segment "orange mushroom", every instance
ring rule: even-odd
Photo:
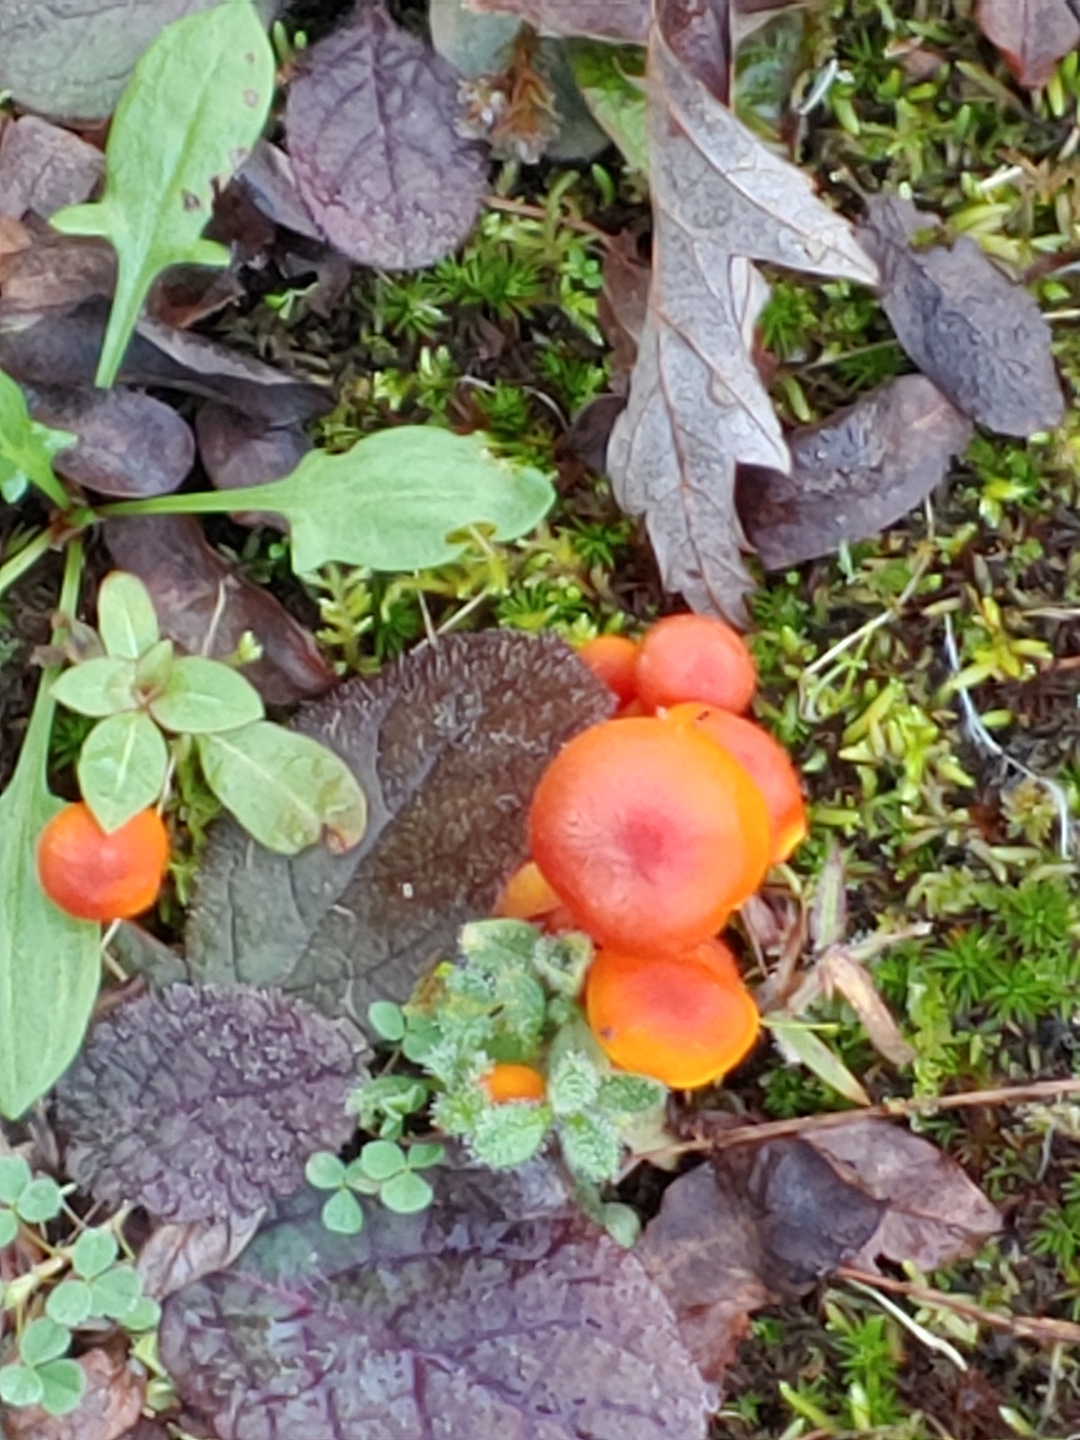
[[[688,949],[716,932],[728,917],[759,885],[768,861],[771,834],[764,799],[742,765],[693,726],[678,726],[653,716],[609,721],[584,731],[563,747],[542,777],[534,795],[529,821],[531,851],[542,872],[579,925],[601,944],[644,955]]]
[[[493,909],[493,914],[498,917],[522,920],[532,920],[545,916],[562,906],[562,900],[547,880],[536,863],[530,860],[525,862],[512,874],[503,887]]]
[[[690,953],[647,958],[603,948],[597,952],[586,976],[585,1003],[589,1028],[613,1064],[619,1068],[655,1078],[674,1088],[697,1088],[716,1080],[736,1066],[752,1048],[759,1032],[759,1017],[753,998],[738,979],[734,984]]]
[[[676,724],[691,725],[712,739],[744,766],[761,791],[769,814],[771,835],[770,865],[788,858],[806,836],[808,829],[807,815],[799,777],[787,753],[775,738],[753,721],[717,707],[695,703],[683,703],[665,711],[665,718]]]
[[[639,647],[636,642],[624,636],[605,633],[585,643],[577,652],[578,656],[601,682],[614,694],[621,707],[629,704],[637,698],[636,669]]]
[[[688,701],[698,701],[740,713],[748,708],[756,688],[756,670],[752,656],[740,634],[725,622],[709,616],[690,613],[666,617],[652,626],[642,640],[637,660],[636,679],[638,697],[647,709],[654,710]]]
[[[516,1102],[538,1102],[546,1099],[546,1082],[543,1075],[532,1066],[519,1063],[499,1062],[483,1075],[479,1083],[494,1105]]]

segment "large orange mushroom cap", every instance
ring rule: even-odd
[[[691,613],[663,617],[648,630],[640,645],[636,671],[637,695],[646,709],[654,710],[688,701],[698,701],[740,713],[748,709],[756,688],[756,666],[743,637],[733,628],[717,618]]]
[[[740,763],[691,726],[676,726],[654,716],[609,721],[584,731],[562,749],[541,779],[534,796],[529,822],[531,852],[541,871],[565,903],[576,923],[599,943],[639,955],[687,949],[712,935],[761,882],[768,860],[770,841],[768,814],[760,792]]]
[[[650,1076],[674,1088],[696,1088],[713,1082],[735,1067],[753,1047],[759,1031],[759,1017],[753,998],[737,978],[734,983],[714,965],[701,962],[691,954],[653,957],[633,956],[606,949],[598,950],[586,976],[585,1002],[589,1028],[613,1064],[622,1069]]]
[[[152,809],[143,810],[112,832],[103,831],[85,802],[66,805],[49,820],[40,834],[37,850],[37,873],[46,896],[68,914],[84,920],[105,921],[136,916],[149,908],[156,901],[169,856],[169,836],[162,818]]]

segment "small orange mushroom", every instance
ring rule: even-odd
[[[493,913],[496,917],[523,920],[532,920],[545,916],[562,906],[562,900],[547,880],[536,863],[530,860],[525,862],[512,874],[503,887],[493,909]]]
[[[144,809],[114,831],[104,832],[85,802],[66,805],[46,823],[39,838],[36,858],[39,881],[45,894],[62,910],[76,918],[101,922],[136,916],[149,908],[156,901],[169,856],[169,836],[164,822],[154,809]]]
[[[579,925],[599,943],[640,955],[687,949],[709,937],[759,885],[767,865],[770,842],[768,815],[760,792],[741,764],[692,726],[678,726],[653,716],[609,721],[586,730],[563,747],[540,780],[529,814],[530,848],[539,867]]]
[[[753,1047],[760,1027],[756,1004],[740,980],[733,983],[690,953],[649,958],[602,949],[597,952],[586,976],[585,1003],[589,1028],[613,1064],[619,1068],[655,1078],[674,1088],[689,1089],[709,1084],[735,1067]]]
[[[543,1075],[535,1068],[526,1064],[506,1062],[498,1062],[482,1076],[479,1083],[493,1104],[502,1104],[514,1102],[538,1102],[546,1099],[546,1082]]]
[[[742,764],[761,790],[769,815],[772,841],[769,864],[778,863],[788,858],[806,836],[808,829],[807,815],[799,777],[787,753],[775,738],[755,722],[717,707],[694,703],[683,703],[665,711],[665,718],[674,723],[692,725],[717,743]]]
[[[577,652],[578,656],[601,682],[613,693],[621,706],[629,705],[637,698],[636,671],[639,646],[636,642],[624,636],[605,633],[585,643]]]
[[[688,613],[663,618],[650,628],[642,640],[638,655],[636,679],[638,697],[647,709],[654,710],[688,701],[698,701],[740,713],[747,709],[755,692],[757,679],[754,661],[741,635],[725,622],[710,616]]]

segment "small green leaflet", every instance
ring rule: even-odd
[[[859,1081],[813,1029],[797,1020],[775,1015],[763,1016],[762,1023],[773,1035],[785,1061],[804,1065],[812,1074],[856,1105],[865,1106],[871,1103],[870,1098]]]
[[[31,482],[60,508],[68,508],[69,499],[53,469],[52,462],[55,455],[75,443],[77,436],[64,431],[51,429],[31,419],[22,390],[6,373],[0,370],[0,497],[12,504],[21,500]]]
[[[97,995],[100,975],[99,926],[69,917],[46,898],[37,878],[35,859],[38,836],[45,823],[63,806],[45,787],[45,765],[54,707],[47,690],[53,676],[46,676],[42,684],[13,780],[0,799],[0,1020],[0,1115],[16,1120],[53,1085],[77,1054]]]
[[[595,120],[622,152],[629,165],[644,174],[648,171],[648,136],[644,68],[644,52],[640,47],[628,46],[619,47],[597,41],[575,39],[567,43],[568,59],[576,81]]]
[[[266,485],[214,493],[196,493],[111,505],[102,513],[219,513],[243,510],[281,514],[290,526],[293,571],[308,575],[329,561],[387,571],[406,571],[442,565],[460,556],[465,541],[448,539],[472,526],[490,527],[496,540],[513,540],[537,526],[555,501],[552,483],[537,469],[504,465],[492,455],[482,434],[459,435],[431,426],[400,426],[377,432],[338,455],[313,450],[289,476]]]
[[[104,388],[114,382],[149,288],[159,272],[174,264],[226,265],[227,249],[200,237],[211,215],[214,186],[230,178],[262,134],[273,92],[275,70],[273,50],[251,0],[225,0],[221,4],[168,24],[140,59],[117,107],[106,148],[106,183],[100,202],[64,208],[50,222],[65,234],[106,237],[118,255],[117,287],[95,379]]]
[[[110,657],[137,660],[159,640],[159,628],[152,599],[145,585],[137,576],[123,571],[113,571],[102,581],[98,595],[98,627],[106,653]]]
[[[140,811],[154,804],[162,793],[168,769],[168,747],[158,727],[143,711],[128,711],[102,720],[90,733],[83,744],[77,764],[80,793],[102,829],[108,833],[120,827]]]

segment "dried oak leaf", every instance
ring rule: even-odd
[[[1080,44],[1080,16],[1071,0],[979,0],[975,16],[986,36],[1002,53],[1004,59],[1021,84],[1029,88],[1037,88],[1046,84],[1053,74],[1059,60]]]
[[[458,930],[467,920],[489,912],[504,879],[526,854],[525,818],[535,785],[553,755],[572,734],[610,714],[611,698],[559,638],[501,631],[446,637],[391,664],[373,681],[354,680],[300,714],[296,727],[329,745],[352,767],[369,801],[369,825],[362,843],[342,857],[316,846],[290,859],[262,850],[230,821],[215,825],[188,918],[185,953],[196,980],[271,984],[310,1000],[330,1015],[365,1020],[368,1004],[377,999],[404,1000],[431,963],[454,950]]]
[[[739,466],[736,495],[740,519],[765,568],[780,569],[835,552],[841,544],[873,536],[905,515],[929,494],[946,474],[951,457],[964,451],[974,429],[926,376],[910,375],[892,379],[820,423],[792,431],[786,437],[792,460],[791,474],[760,466]]]
[[[860,237],[881,268],[882,305],[904,350],[961,412],[992,431],[1023,437],[1059,425],[1065,406],[1051,351],[1051,332],[1032,295],[1001,272],[970,237],[961,236],[951,245],[917,246],[918,233],[941,223],[936,215],[920,210],[910,201],[893,195],[871,197]]]
[[[226,1268],[234,1262],[251,1241],[264,1219],[265,1212],[261,1210],[248,1217],[233,1216],[220,1221],[166,1222],[157,1226],[139,1252],[137,1268],[144,1294],[159,1301],[204,1277]]]
[[[38,422],[76,434],[77,443],[58,453],[53,463],[62,476],[100,495],[122,498],[142,498],[174,492],[189,474],[195,459],[195,440],[190,427],[174,408],[147,394],[117,386],[109,391],[65,389],[53,386],[27,387],[27,398],[31,416]]]
[[[207,543],[198,520],[189,516],[141,516],[111,519],[102,527],[106,544],[116,565],[139,576],[151,593],[163,634],[190,655],[204,653],[208,635],[213,635],[207,654],[221,659],[234,653],[244,633],[253,633],[263,650],[259,659],[244,666],[242,673],[254,684],[268,704],[285,706],[328,690],[335,677],[320,656],[311,634],[298,623],[272,594],[233,568]]]
[[[57,1089],[58,1122],[68,1138],[67,1167],[73,1179],[106,1205],[141,1204],[155,1217],[177,1221],[242,1219],[302,1184],[305,1160],[318,1148],[338,1149],[353,1128],[343,1104],[357,1071],[350,1045],[334,1026],[297,999],[245,987],[219,988],[178,985],[124,1004],[99,1023]]]
[[[307,52],[289,92],[286,109],[287,142],[298,190],[314,221],[337,248],[357,263],[392,269],[413,269],[436,263],[465,239],[476,220],[486,187],[485,151],[456,132],[457,75],[451,66],[416,37],[399,28],[378,6],[364,6],[343,26]]]
[[[53,116],[84,120],[102,119],[111,113],[136,62],[167,23],[212,7],[218,0],[4,0],[0,8],[0,89],[10,90],[19,106]],[[281,0],[254,0],[257,11],[270,22],[281,7]]]
[[[318,1225],[319,1198],[306,1192],[287,1202],[234,1266],[180,1292],[166,1302],[161,1335],[161,1354],[187,1408],[225,1440],[394,1440],[421,1435],[443,1440],[702,1440],[706,1431],[706,1389],[678,1334],[670,1307],[637,1258],[577,1215],[505,1212],[491,1175],[438,1171],[434,1207],[409,1218],[372,1205],[362,1234],[343,1243]]]
[[[2,1415],[0,1433],[8,1440],[125,1440],[139,1421],[145,1398],[146,1373],[137,1362],[129,1363],[125,1347],[91,1349],[76,1360],[85,1376],[86,1387],[78,1405],[72,1411],[60,1416],[50,1414],[39,1406],[22,1407]]]
[[[693,608],[741,618],[749,578],[740,556],[745,541],[734,504],[736,461],[787,470],[790,460],[769,397],[750,356],[747,334],[761,306],[761,283],[748,258],[874,284],[877,270],[855,241],[847,222],[814,197],[808,177],[770,152],[675,55],[666,36],[665,22],[681,14],[680,4],[661,0],[649,42],[648,103],[654,220],[652,280],[646,319],[626,410],[616,423],[607,458],[618,502],[632,514],[644,514],[666,588],[682,592]]]
[[[4,125],[0,140],[0,215],[19,218],[31,211],[45,220],[65,205],[76,204],[88,200],[104,175],[105,162],[103,152],[70,131],[51,124],[37,116],[27,115]]]

